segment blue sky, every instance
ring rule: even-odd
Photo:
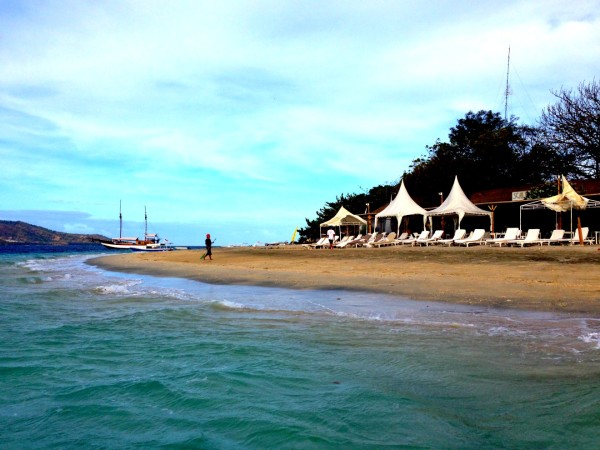
[[[144,206],[148,209],[150,228],[178,244],[198,245],[209,231],[220,245],[288,240],[294,229],[340,193],[357,193],[379,184],[396,181],[414,159],[426,153],[426,146],[447,138],[449,129],[469,110],[489,109],[503,113],[508,49],[511,45],[511,90],[508,112],[533,125],[544,107],[556,101],[549,91],[573,87],[600,75],[600,2],[581,0],[567,4],[564,0],[474,1],[233,1],[54,1],[0,0],[0,220],[22,220],[60,231],[118,235],[118,208],[122,200],[125,235],[142,235]]]

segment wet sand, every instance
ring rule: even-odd
[[[597,246],[574,246],[511,248],[494,248],[479,246],[466,248],[448,247],[400,247],[313,250],[295,246],[259,248],[246,247],[234,248],[213,248],[213,261],[200,259],[202,250],[185,250],[155,253],[131,253],[111,255],[92,259],[89,263],[107,270],[161,276],[186,278],[214,284],[235,284],[284,287],[295,289],[342,289],[389,294],[413,299],[547,311],[559,311],[581,313],[600,317],[600,253]]]

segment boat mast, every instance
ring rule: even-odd
[[[121,199],[120,201],[119,219],[120,221],[120,230],[119,237],[121,240],[122,236],[122,221],[121,204]]]
[[[147,231],[147,217],[146,206],[144,207],[145,211],[145,230],[144,239],[146,239],[148,234]]]
[[[510,94],[509,78],[510,62],[510,44],[508,50],[507,70],[506,79],[505,100],[505,109],[504,114],[505,122],[507,119],[507,113],[508,97]]]

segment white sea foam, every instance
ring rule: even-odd
[[[321,315],[377,323],[382,326],[423,327],[441,332],[474,333],[500,339],[516,339],[526,342],[553,342],[556,346],[584,351],[589,348],[600,349],[600,321],[563,316],[559,314],[505,310],[430,302],[420,302],[388,296],[357,292],[294,290],[248,286],[217,286],[184,279],[164,278],[109,272],[84,264],[87,256],[34,259],[21,263],[22,267],[39,275],[40,282],[56,285],[62,289],[71,287],[89,292],[100,300],[123,299],[130,297],[146,299],[165,304],[187,302],[200,305],[213,305],[217,310],[280,315],[284,314]]]
[[[587,334],[579,336],[579,339],[584,342],[590,344],[594,344],[594,348],[596,349],[600,349],[600,332],[592,332]]]

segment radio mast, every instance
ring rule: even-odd
[[[506,122],[507,119],[508,99],[508,97],[510,94],[509,76],[510,66],[510,44],[508,49],[507,70],[506,79],[505,100],[505,112],[504,116]]]

